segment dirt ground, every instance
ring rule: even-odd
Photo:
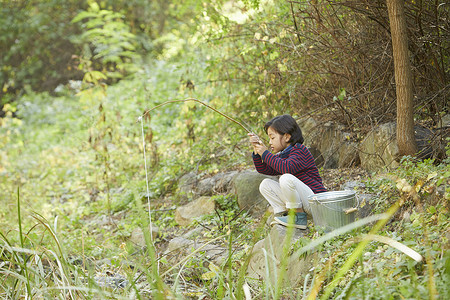
[[[340,190],[341,185],[349,181],[364,181],[365,179],[370,178],[370,174],[362,168],[348,168],[346,169],[324,169],[321,173],[324,185],[328,191]]]

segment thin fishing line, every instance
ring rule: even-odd
[[[240,122],[229,116],[221,112],[215,108],[195,98],[189,98],[185,99],[182,99],[170,100],[162,103],[151,108],[146,110],[143,115],[140,116],[136,122],[137,122],[143,118],[152,111],[162,106],[172,103],[193,101],[198,103],[221,115],[230,121],[238,125],[242,128],[248,133],[256,134],[250,130]],[[263,139],[262,139],[258,136],[259,140],[260,138],[260,143],[262,144]]]
[[[152,232],[153,230],[152,226],[151,209],[149,193],[148,173],[147,168],[147,161],[146,156],[144,131],[143,120],[142,116],[138,118],[141,123],[141,131],[143,146],[144,165],[145,169],[146,181],[146,189],[147,193],[148,211],[149,216],[150,232],[150,238],[153,245],[153,236]]]
[[[240,126],[249,133],[251,132],[250,130],[246,128],[243,124],[238,121],[234,119],[205,103],[195,98],[188,98],[186,99],[170,100],[162,103],[150,109],[146,110],[142,116],[140,117],[144,117],[152,111],[160,107],[170,103],[181,102],[194,101],[203,105],[221,115],[231,121],[239,125]]]

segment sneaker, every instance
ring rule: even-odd
[[[304,212],[299,212],[301,213],[296,213],[294,216],[295,219],[293,221],[291,216],[286,216],[274,217],[274,221],[270,224],[272,225],[276,224],[280,224],[287,227],[292,227],[302,229],[307,229],[307,214]]]
[[[288,211],[281,211],[283,212],[276,213],[275,212],[274,217],[279,217],[286,216],[288,215]]]

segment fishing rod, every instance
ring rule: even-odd
[[[188,98],[186,99],[170,100],[162,103],[151,108],[146,110],[142,115],[138,117],[136,123],[140,122],[141,124],[142,143],[143,147],[144,163],[146,178],[147,199],[148,205],[149,220],[150,230],[152,230],[151,206],[150,202],[148,178],[147,162],[145,147],[144,129],[143,122],[145,116],[149,115],[150,112],[159,108],[165,105],[178,102],[184,102],[193,101],[198,103],[208,108],[243,128],[247,133],[256,136],[258,139],[260,144],[264,144],[259,137],[240,122],[205,103],[195,98]],[[151,232],[150,238],[153,245],[153,234]]]
[[[205,103],[195,98],[186,98],[188,99],[183,99],[171,100],[164,102],[151,108],[146,110],[138,119],[136,122],[137,123],[152,111],[158,109],[158,108],[171,103],[193,101],[198,103],[210,109],[224,117],[229,120],[238,125],[242,128],[248,133],[250,133],[258,137],[260,141],[261,145],[263,143],[262,142],[260,138],[253,132],[246,127],[240,122],[229,116],[225,114]]]

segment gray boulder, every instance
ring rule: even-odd
[[[257,279],[261,279],[273,286],[277,283],[278,276],[280,275],[280,267],[284,259],[286,264],[285,283],[288,286],[297,286],[300,282],[313,266],[317,255],[314,253],[309,253],[300,257],[293,255],[283,256],[284,247],[290,248],[302,238],[305,238],[309,232],[309,230],[294,229],[293,235],[291,240],[287,240],[286,227],[279,225],[274,225],[268,236],[254,245],[247,270],[247,276]]]
[[[260,183],[266,178],[276,179],[276,177],[264,175],[259,173],[255,171],[243,171],[236,176],[233,181],[234,191],[236,195],[239,208],[248,211],[252,215],[256,217],[261,217],[267,209],[268,203],[261,194],[259,190]]]
[[[178,195],[179,195],[184,198],[191,198],[194,194],[198,181],[197,176],[194,172],[190,172],[186,174],[185,174],[178,179]]]
[[[201,229],[197,228],[182,236],[176,237],[170,240],[167,248],[165,254],[173,264],[177,263],[183,258],[191,254],[196,251],[204,253],[205,257],[214,262],[215,264],[220,265],[228,256],[228,251],[227,247],[222,246],[213,244],[208,244],[201,241]]]
[[[363,189],[365,188],[365,184],[359,181],[354,180],[352,181],[348,181],[343,184],[340,186],[340,190],[354,190]]]
[[[207,178],[200,180],[196,188],[199,195],[213,195],[219,193],[225,193],[229,192],[232,188],[232,184],[233,178],[239,173],[236,171],[230,171],[232,172],[219,173],[212,177]]]
[[[185,199],[188,199],[200,196],[211,196],[218,193],[228,193],[232,188],[232,183],[233,179],[238,173],[238,171],[230,171],[232,172],[219,173],[214,176],[201,179],[199,179],[200,176],[193,172],[182,175],[178,181],[178,195]]]
[[[396,122],[389,122],[381,125],[368,133],[360,145],[360,150],[361,166],[369,171],[377,171],[383,168],[394,168],[398,167],[400,159],[396,137]],[[422,159],[429,158],[433,155],[433,148],[430,142],[433,136],[433,132],[430,130],[422,126],[416,125],[414,128],[416,140],[419,152],[418,153],[418,157]]]
[[[311,151],[316,160],[316,164],[320,167],[329,168],[346,168],[360,165],[359,150],[359,145],[351,140],[351,134],[344,131],[344,127],[335,123],[329,122],[319,125],[313,118],[309,117],[300,121],[299,123],[305,138],[305,144],[316,153],[321,155],[317,156]]]
[[[393,122],[389,122],[381,125],[370,132],[369,132],[361,143],[360,147],[361,151],[360,155],[361,161],[361,166],[368,171],[377,171],[384,167],[390,167],[394,168],[398,166],[397,158],[398,156],[398,147],[396,141],[396,124]]]
[[[444,115],[441,119],[439,124],[441,126],[439,127],[450,126],[450,114],[448,114]]]

